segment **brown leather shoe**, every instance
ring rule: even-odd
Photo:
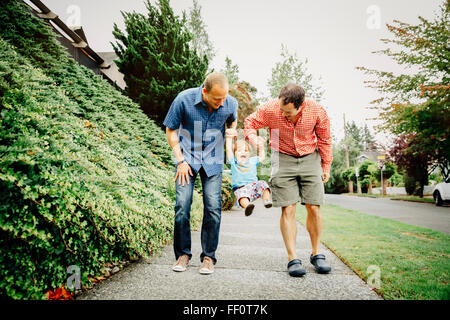
[[[189,264],[189,256],[187,255],[183,255],[181,256],[180,256],[172,268],[173,271],[182,272],[186,270]]]
[[[205,256],[203,260],[203,262],[199,270],[199,273],[202,274],[212,274],[214,271],[214,265],[213,261],[210,257],[206,256]]]

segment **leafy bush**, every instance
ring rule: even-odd
[[[441,173],[439,172],[437,173],[432,173],[429,175],[429,179],[430,181],[434,181],[436,183],[434,184],[441,183],[443,181],[443,177]]]
[[[150,256],[172,240],[174,193],[172,155],[163,131],[141,111],[138,106],[88,69],[80,66],[66,54],[48,25],[28,12],[23,3],[18,1],[4,1],[0,7],[0,186],[0,295],[16,299],[43,299],[45,291],[59,287],[67,281],[67,266],[76,265],[81,269],[81,281],[84,286],[89,284],[88,277],[102,271],[106,262],[115,262],[137,256]],[[198,223],[201,205],[197,192],[194,197],[192,223]]]
[[[403,180],[403,176],[400,174],[396,172],[397,173],[394,173],[388,181],[390,181],[391,185],[391,186],[395,187],[399,187],[404,186]]]
[[[415,192],[417,186],[416,185],[416,179],[413,177],[412,177],[405,175],[404,177],[404,181],[405,189],[408,195],[413,195]]]
[[[353,167],[351,167],[345,170],[341,173],[341,176],[344,181],[352,181],[356,183],[356,175],[355,168]]]
[[[233,191],[232,190],[232,179],[230,175],[223,173],[222,178],[222,210],[231,210],[235,202],[236,202],[236,198]]]

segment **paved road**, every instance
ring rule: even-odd
[[[395,220],[409,224],[433,229],[450,235],[450,206],[438,207],[433,204],[385,199],[362,197],[342,195],[325,194],[325,203],[336,205],[345,208],[356,210],[361,212]]]
[[[92,290],[76,299],[101,299],[105,300],[118,299],[164,299],[168,300],[190,299],[194,300],[217,299],[231,300],[262,299],[272,300],[285,299],[352,299],[377,300],[381,298],[347,266],[325,247],[321,245],[321,250],[331,263],[333,270],[329,275],[316,274],[308,259],[311,252],[309,236],[305,228],[298,224],[297,251],[308,273],[303,278],[291,278],[286,271],[287,257],[279,226],[280,210],[275,208],[267,209],[258,201],[254,213],[246,218],[241,210],[223,212],[216,268],[215,274],[209,275],[199,275],[198,270],[200,265],[199,256],[201,252],[199,232],[193,232],[192,246],[193,256],[190,267],[185,272],[177,273],[170,270],[174,260],[172,245],[167,246],[160,256],[148,261],[142,260],[132,264],[109,279],[98,285]]]

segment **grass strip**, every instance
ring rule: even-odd
[[[430,203],[434,203],[434,199],[432,198],[423,198],[412,196],[397,196],[389,198],[392,200],[399,200],[417,202]]]
[[[321,241],[345,263],[349,266],[365,281],[373,284],[374,270],[380,269],[380,286],[375,290],[386,300],[405,299],[446,300],[450,298],[449,276],[450,264],[450,236],[437,231],[367,214],[333,205],[323,205],[321,210],[323,219],[323,229]],[[302,206],[297,206],[296,218],[302,225],[306,226],[306,209]]]

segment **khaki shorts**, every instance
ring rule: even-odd
[[[324,187],[321,163],[321,158],[319,153],[316,151],[299,159],[295,157],[281,153],[273,152],[271,158],[272,172],[269,180],[269,184],[271,188],[274,207],[284,207],[301,201],[301,204],[307,204],[320,205],[324,203]]]

